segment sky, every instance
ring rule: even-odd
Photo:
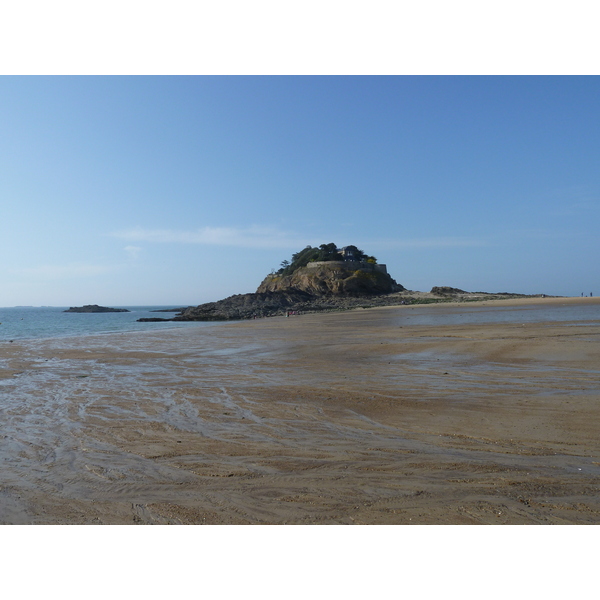
[[[352,243],[385,264],[393,278],[408,289],[423,291],[442,285],[477,291],[576,296],[600,292],[600,78],[593,76],[13,76],[0,76],[0,251],[0,306],[151,305],[193,305],[255,290],[266,275],[305,246],[332,242],[341,247]]]

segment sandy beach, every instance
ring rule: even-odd
[[[452,313],[487,308],[591,305],[600,303],[596,298],[548,298],[442,305],[392,307],[255,320],[211,327],[4,343],[0,345],[0,461],[0,524],[591,524],[600,522],[600,321],[411,325],[411,315]]]

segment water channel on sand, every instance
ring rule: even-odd
[[[547,301],[546,305],[491,303],[463,306],[398,307],[258,320],[215,327],[24,341],[0,345],[0,523],[597,523],[600,518],[600,452],[597,427],[600,402],[600,320],[597,301]],[[562,313],[552,320],[552,309]]]

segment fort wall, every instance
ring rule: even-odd
[[[360,270],[368,272],[379,272],[387,274],[387,269],[385,264],[377,264],[360,261],[317,261],[315,262],[309,262],[306,266],[306,268],[317,268],[323,266],[335,267],[336,266],[354,270]]]

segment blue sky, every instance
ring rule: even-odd
[[[74,305],[197,304],[255,290],[265,275],[307,244],[355,244],[387,265],[391,275],[408,289],[427,291],[434,285],[448,285],[472,291],[505,291],[567,295],[600,293],[600,235],[600,81],[599,77],[391,76],[316,76],[20,77],[0,76],[0,136],[2,216],[0,220],[1,278],[0,305]]]

